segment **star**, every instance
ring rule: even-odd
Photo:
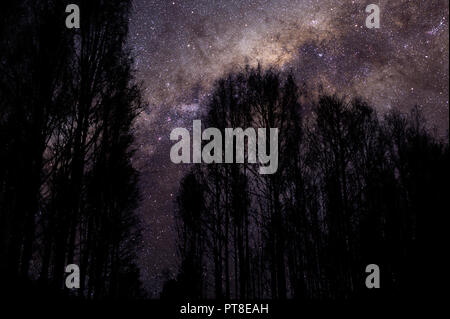
[[[144,83],[143,98],[152,108],[141,115],[136,124],[136,143],[138,147],[134,162],[141,174],[142,193],[152,193],[144,199],[139,211],[145,226],[144,239],[140,259],[145,270],[142,276],[148,290],[160,290],[162,283],[161,274],[164,269],[177,270],[175,226],[172,213],[175,208],[174,198],[184,169],[169,164],[169,132],[175,127],[188,127],[199,115],[200,105],[208,96],[213,83],[228,72],[244,67],[246,63],[254,66],[260,63],[264,68],[291,69],[300,80],[315,88],[321,83],[328,92],[352,96],[359,95],[376,108],[380,114],[394,108],[406,113],[416,104],[422,105],[429,126],[435,126],[444,137],[448,128],[448,36],[448,2],[439,0],[419,1],[380,1],[381,19],[379,29],[367,29],[365,25],[367,1],[289,0],[188,0],[168,2],[163,0],[136,0],[130,26],[130,44],[135,54],[136,78]]]

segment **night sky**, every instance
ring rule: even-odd
[[[170,147],[169,134],[174,127],[191,127],[193,119],[199,119],[199,106],[207,97],[212,84],[225,73],[248,64],[293,71],[297,78],[313,88],[321,84],[327,93],[363,97],[381,113],[394,108],[406,112],[416,104],[422,108],[429,128],[436,127],[438,136],[447,137],[449,114],[449,33],[448,29],[449,9],[447,0],[399,0],[365,1],[279,0],[135,0],[130,25],[129,43],[134,55],[137,78],[143,82],[144,99],[148,106],[138,119],[135,130],[137,151],[132,161],[141,174],[142,203],[139,211],[143,224],[143,240],[140,252],[140,265],[145,286],[150,292],[159,293],[165,279],[163,272],[173,277],[177,272],[176,241],[173,218],[178,183],[188,167],[171,164],[169,156]],[[381,13],[380,29],[365,28],[365,7],[372,3],[379,5]]]

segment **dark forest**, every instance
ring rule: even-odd
[[[204,121],[217,128],[234,127],[280,127],[280,158],[278,172],[273,175],[260,175],[254,164],[235,164],[199,165],[183,178],[178,199],[179,246],[182,262],[179,276],[166,284],[162,297],[195,298],[277,299],[294,298],[310,300],[335,299],[358,299],[374,295],[365,286],[365,267],[375,261],[384,270],[382,282],[384,296],[395,297],[414,295],[432,282],[434,261],[440,258],[435,231],[439,229],[440,218],[448,209],[446,194],[448,190],[448,144],[438,140],[428,133],[420,111],[416,106],[409,115],[393,111],[382,116],[360,99],[350,100],[321,93],[311,99],[305,84],[301,90],[296,85],[293,76],[257,69],[244,70],[217,82]],[[313,112],[307,112],[301,101],[310,101],[305,103]]]
[[[79,33],[67,32],[64,14],[65,4],[55,1],[8,1],[1,4],[2,17],[0,31],[1,36],[0,91],[0,276],[7,293],[26,294],[74,294],[64,290],[65,268],[67,264],[77,263],[81,268],[80,289],[73,293],[82,298],[139,298],[142,294],[139,278],[139,271],[134,260],[139,233],[138,220],[134,212],[138,202],[137,173],[130,163],[132,137],[130,128],[142,105],[138,86],[133,81],[130,55],[124,45],[127,33],[128,2],[82,1],[85,12]]]
[[[419,295],[446,272],[439,265],[442,255],[443,218],[448,213],[449,155],[448,137],[443,141],[425,120],[420,107],[416,106],[408,113],[393,110],[381,113],[361,98],[312,88],[291,71],[247,66],[236,70],[216,81],[210,96],[203,105],[201,121],[206,125],[224,130],[229,127],[270,127],[279,129],[279,161],[277,174],[260,176],[257,164],[192,164],[180,183],[173,214],[176,222],[179,269],[165,283],[160,296],[162,300],[240,299],[244,300],[283,299],[316,300],[356,300],[368,298],[405,298]],[[142,96],[142,85],[135,77],[133,54],[127,45],[131,1],[79,1],[83,14],[80,29],[67,31],[65,24],[65,3],[51,0],[0,1],[0,283],[3,293],[16,297],[86,299],[145,299],[149,297],[143,288],[137,254],[142,241],[140,220],[136,210],[140,203],[139,172],[130,162],[134,152],[133,123],[146,106]],[[376,263],[381,269],[381,290],[366,289],[366,267]],[[65,266],[76,263],[81,268],[80,289],[67,289]]]

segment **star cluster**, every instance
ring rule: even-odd
[[[449,32],[448,25],[449,13],[448,0],[382,0],[375,2],[381,9],[380,29],[367,29],[365,7],[372,2],[367,0],[175,0],[135,0],[130,25],[129,43],[133,50],[138,79],[143,81],[144,100],[150,105],[140,116],[136,124],[136,153],[133,161],[141,176],[142,203],[139,211],[145,228],[140,257],[143,278],[146,288],[151,292],[158,293],[164,280],[177,272],[176,241],[173,214],[178,183],[187,167],[173,165],[169,158],[169,132],[175,127],[189,127],[198,114],[200,102],[206,98],[213,82],[227,72],[247,64],[293,71],[299,80],[311,86],[322,85],[327,92],[363,97],[381,113],[393,108],[406,112],[416,104],[421,107],[430,127],[436,127],[438,134],[446,138],[448,129]]]

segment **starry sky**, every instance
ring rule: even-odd
[[[228,72],[241,68],[247,64],[293,71],[299,81],[304,81],[312,88],[321,85],[327,93],[363,97],[381,114],[393,108],[406,112],[417,103],[422,109],[429,128],[436,128],[436,135],[447,138],[449,118],[449,5],[447,0],[192,0],[135,0],[130,21],[129,45],[133,51],[138,80],[142,81],[144,101],[149,105],[136,121],[135,131],[137,151],[132,162],[142,175],[140,183],[142,201],[139,211],[143,226],[143,240],[138,252],[144,285],[150,293],[158,294],[165,279],[176,274],[178,264],[173,215],[179,182],[188,167],[171,163],[169,156],[171,144],[168,136],[174,127],[191,127],[193,118],[198,120],[202,102],[207,99],[213,82]],[[379,29],[366,29],[366,5],[376,3],[381,11]]]

